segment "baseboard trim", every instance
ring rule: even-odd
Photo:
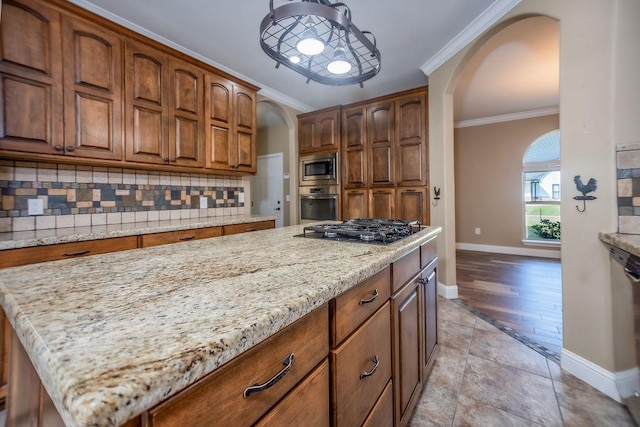
[[[456,285],[446,285],[442,283],[438,282],[438,295],[439,295],[447,299],[457,299],[458,297],[458,286]]]
[[[557,250],[534,249],[530,248],[511,247],[488,245],[466,243],[456,243],[456,249],[483,252],[507,254],[548,258],[561,259],[561,252]]]
[[[585,382],[620,403],[623,403],[623,399],[632,396],[635,391],[639,390],[640,382],[640,369],[637,367],[627,370],[613,373],[589,361],[574,353],[563,348],[561,352],[561,368]]]

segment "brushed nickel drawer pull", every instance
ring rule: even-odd
[[[186,241],[195,239],[196,236],[194,235],[190,236],[182,237],[178,240],[182,241]]]
[[[374,362],[374,367],[369,371],[368,372],[366,371],[361,372],[360,377],[360,379],[362,379],[372,375],[377,369],[379,365],[379,360],[378,355],[375,355],[372,360],[373,364]]]
[[[246,232],[250,232],[255,231],[258,229],[256,228],[248,228],[247,227]]]
[[[292,365],[294,354],[295,353],[291,353],[288,357],[284,359],[283,363],[285,366],[282,370],[266,382],[262,384],[255,384],[246,388],[243,394],[245,398],[249,397],[250,395],[267,389],[271,387],[281,380],[289,371]]]
[[[63,253],[62,256],[65,257],[74,257],[88,254],[92,251],[88,250],[83,250],[85,251],[81,251],[69,253]]]
[[[378,298],[379,294],[377,289],[375,289],[372,294],[372,297],[368,299],[361,299],[359,303],[359,305],[363,306],[362,305],[370,303],[374,301]]]

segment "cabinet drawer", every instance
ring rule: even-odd
[[[376,274],[340,296],[334,300],[332,322],[332,347],[337,346],[365,320],[385,303],[390,298],[390,267],[387,267]]]
[[[149,411],[149,427],[227,425],[240,426],[253,424],[327,356],[329,339],[328,328],[328,307],[324,305],[231,361],[208,376]],[[245,390],[250,386],[265,383],[285,368],[284,362],[292,352],[294,356],[290,370],[270,388],[244,397]]]
[[[334,387],[332,391],[332,401],[335,409],[333,426],[349,426],[360,425],[373,407],[376,401],[391,378],[390,305],[388,301],[352,335],[340,346],[331,352],[332,368],[332,377],[334,381]]]
[[[123,237],[61,244],[32,247],[0,251],[0,268],[10,267],[63,259],[86,256],[137,248],[137,236]]]
[[[328,360],[325,359],[314,371],[297,386],[264,417],[256,425],[261,427],[303,425],[307,427],[328,427],[330,423],[329,396],[329,375]]]
[[[141,235],[141,247],[149,247],[159,245],[167,244],[213,237],[217,237],[222,235],[222,227],[211,227],[207,228],[184,230]]]
[[[362,427],[393,426],[393,404],[392,381],[389,381],[382,394],[376,403],[370,414],[364,422]]]
[[[432,261],[437,257],[437,240],[438,239],[434,238],[421,245],[420,251],[421,253],[421,260],[420,267],[423,268],[425,267]]]
[[[396,292],[419,272],[420,268],[420,249],[417,248],[404,256],[392,264],[392,295]]]
[[[262,221],[249,223],[228,225],[224,225],[224,235],[229,235],[261,230],[275,228],[275,221],[271,220],[266,221]]]

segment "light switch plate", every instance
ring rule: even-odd
[[[238,202],[240,203],[244,203],[245,199],[245,194],[243,192],[239,192],[241,193],[238,193]]]
[[[39,199],[28,199],[28,215],[43,215],[43,200]]]
[[[201,196],[200,199],[200,207],[201,209],[205,209],[208,208],[208,198],[205,196]]]

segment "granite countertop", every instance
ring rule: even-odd
[[[275,216],[232,215],[228,216],[198,218],[130,223],[81,227],[74,227],[43,230],[0,233],[0,250],[12,249],[84,241],[129,236],[162,232],[210,227],[217,226],[275,220]]]
[[[606,243],[617,247],[636,256],[640,256],[640,235],[636,234],[606,233],[602,232],[598,235],[602,241]]]
[[[283,328],[342,293],[440,233],[440,227],[428,227],[418,233],[387,246],[300,238],[303,225],[247,233],[18,267],[0,270],[0,302],[59,412],[69,426],[111,426],[120,424],[162,401]]]

